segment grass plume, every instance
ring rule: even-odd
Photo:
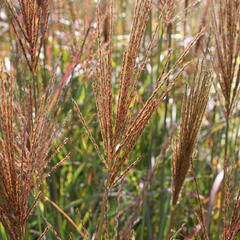
[[[47,0],[4,0],[8,10],[10,14],[11,23],[17,39],[20,45],[29,68],[33,72],[35,73],[38,62],[40,53],[47,28],[48,22],[48,7],[49,1]]]
[[[133,22],[127,47],[124,52],[119,80],[119,91],[116,106],[114,104],[112,85],[113,71],[111,60],[112,54],[112,20],[110,21],[110,36],[109,49],[107,54],[103,54],[100,30],[98,40],[99,61],[97,77],[94,83],[94,90],[99,124],[103,141],[104,156],[102,156],[99,150],[100,149],[94,139],[76,103],[73,104],[77,110],[79,117],[99,156],[102,160],[107,170],[107,178],[105,188],[105,194],[103,198],[102,213],[99,226],[98,237],[101,238],[104,230],[103,223],[106,219],[108,193],[113,186],[129,172],[132,167],[136,165],[137,160],[130,165],[126,164],[129,156],[157,108],[170,90],[176,80],[183,71],[187,64],[181,64],[184,58],[202,33],[200,33],[190,42],[188,46],[172,67],[166,72],[161,72],[156,80],[157,84],[144,104],[139,107],[137,100],[137,89],[141,73],[146,65],[156,32],[159,26],[158,24],[150,42],[143,61],[138,67],[137,64],[137,59],[148,22],[152,6],[152,2],[148,0],[141,1],[137,0],[135,8]],[[109,14],[112,18],[112,4],[110,4],[109,10]]]
[[[53,115],[56,109],[52,109],[51,113],[48,113],[48,106],[53,94],[52,90],[50,86],[47,92],[38,99],[39,107],[37,114],[34,110],[31,88],[24,88],[23,96],[21,99],[18,95],[20,90],[18,87],[13,73],[8,74],[3,72],[3,68],[1,65],[0,76],[0,130],[0,210],[0,220],[11,238],[14,240],[22,240],[24,236],[28,218],[40,195],[39,191],[39,187],[42,181],[48,174],[47,168],[48,164],[61,149],[57,148],[53,155],[50,152],[57,137],[60,133],[53,120]],[[30,197],[35,192],[37,192],[35,199],[31,207],[30,203]]]
[[[173,148],[172,167],[173,181],[172,188],[173,194],[172,201],[172,205],[176,205],[178,200],[181,189],[187,174],[190,166],[191,160],[193,156],[197,141],[198,134],[206,108],[208,100],[211,83],[211,78],[209,72],[204,71],[201,65],[201,67],[195,70],[193,81],[188,83],[185,92],[181,112],[180,130],[178,135],[174,142]]]

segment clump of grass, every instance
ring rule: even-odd
[[[4,0],[8,13],[8,19],[1,10],[1,34],[3,21],[9,21],[13,27],[2,38],[20,46],[21,54],[6,50],[7,55],[18,57],[23,54],[25,62],[17,66],[19,79],[15,79],[15,73],[5,73],[1,67],[0,74],[0,220],[11,239],[22,240],[33,234],[38,235],[40,240],[46,237],[50,239],[76,239],[68,224],[74,227],[73,231],[84,239],[108,239],[139,239],[161,239],[170,232],[174,223],[178,229],[172,237],[205,239],[220,238],[227,240],[236,240],[240,233],[239,224],[240,196],[233,191],[237,186],[239,134],[230,123],[238,125],[239,81],[239,0],[176,1],[172,0],[136,0],[133,19],[129,10],[133,6],[132,1],[114,1],[119,20],[113,19],[113,0],[100,0],[96,13],[97,21],[92,13],[96,8],[91,0],[67,1],[55,1],[51,24],[52,31],[48,32],[50,41],[44,40],[47,32],[49,0]],[[49,197],[43,198],[60,213],[57,219],[53,216],[48,207],[39,208],[31,223],[31,229],[26,231],[29,217],[41,194],[39,187],[46,176],[58,166],[48,169],[48,164],[61,148],[65,141],[51,153],[55,140],[61,134],[57,122],[60,112],[57,108],[59,96],[66,85],[68,89],[65,93],[65,115],[70,105],[66,101],[70,93],[78,102],[83,102],[81,109],[73,99],[73,104],[81,121],[73,119],[71,128],[63,132],[68,136],[75,128],[74,141],[67,147],[69,151],[79,151],[73,155],[73,161],[65,164],[50,186]],[[202,51],[207,62],[210,58],[215,71],[215,86],[220,104],[213,101],[209,106],[213,108],[206,117],[211,126],[205,130],[199,143],[205,158],[199,158],[198,163],[200,167],[193,176],[196,185],[198,202],[181,198],[181,204],[184,214],[177,207],[182,189],[196,150],[199,132],[205,111],[211,83],[211,76],[202,64],[187,68],[188,79],[183,101],[181,115],[176,114],[181,102],[178,98],[183,81],[176,81],[189,63],[183,63],[186,56],[195,43],[196,50],[211,49],[211,58],[207,55],[209,51]],[[219,162],[222,152],[224,156],[224,184],[221,202],[214,207],[214,198],[211,193],[208,216],[204,219],[204,207],[209,199],[199,194],[208,192],[209,179],[222,172]],[[96,136],[99,129],[91,130],[85,119],[85,111],[91,115],[95,109],[101,133],[100,140]],[[172,203],[171,200],[171,168],[169,162],[171,155],[168,149],[180,115],[179,133],[173,143],[172,170]],[[79,138],[79,122],[81,122],[97,153],[87,144],[85,138]],[[54,74],[62,80],[56,85],[53,77],[48,84],[56,59],[59,64]],[[156,117],[150,130],[141,137],[157,109]],[[211,35],[203,37],[204,29],[210,29],[215,39],[212,46]],[[142,161],[137,151],[148,151],[146,162]],[[186,48],[185,46],[191,37],[191,32],[199,32]],[[212,5],[212,28],[207,26]],[[115,46],[121,46],[129,38],[123,53]],[[93,94],[88,87],[88,80],[93,81]],[[130,18],[134,23],[129,27],[124,26]],[[222,223],[210,225],[210,214],[214,214],[211,221]],[[216,197],[221,180],[218,179],[218,187],[213,190]],[[179,24],[176,20],[184,14],[183,22]],[[168,93],[177,82],[173,95]],[[201,51],[194,51],[194,57],[199,57]],[[40,53],[44,58],[42,67],[39,59]],[[80,209],[82,217],[74,211],[76,207]],[[5,233],[0,225],[0,238],[5,239],[1,231]],[[193,20],[198,14],[200,10],[200,21]],[[85,145],[82,149],[73,148],[79,144]],[[226,122],[221,119],[220,105]],[[189,223],[176,223],[175,218]],[[42,230],[42,218],[47,227]],[[96,107],[91,105],[95,95]],[[193,79],[189,76],[196,67]],[[198,221],[193,216],[194,212],[198,213]],[[133,170],[140,160],[142,165]],[[182,49],[184,51],[180,57],[176,57]],[[160,166],[160,179],[156,170]],[[201,184],[196,180],[196,175],[200,177]],[[235,144],[230,140],[236,135]],[[231,180],[232,169],[236,173]],[[102,161],[100,167],[96,158]],[[164,100],[165,106],[159,107]],[[26,64],[31,71],[26,71]],[[210,227],[208,233],[205,225]],[[220,140],[225,136],[225,142]],[[150,167],[146,175],[145,170]],[[61,181],[66,177],[68,181]],[[60,153],[59,158],[64,158]]]
[[[50,106],[49,104],[54,94],[54,90],[51,84],[43,95],[38,98],[38,113],[34,109],[32,91],[32,87],[31,82],[28,88],[25,86],[21,89],[19,89],[13,73],[8,74],[3,72],[3,68],[1,65],[0,74],[0,146],[1,150],[0,155],[0,220],[12,240],[23,240],[28,218],[32,210],[40,196],[39,187],[44,178],[51,172],[46,169],[49,163],[52,159],[60,150],[62,145],[57,148],[52,154],[50,152],[56,139],[60,134],[59,130],[53,116],[57,117],[56,112],[55,104]],[[30,198],[33,193],[35,195],[33,203],[30,205]],[[22,97],[19,97],[19,91],[22,91]]]
[[[212,29],[215,40],[214,44],[216,51],[212,53],[212,57],[217,59],[217,61],[213,61],[213,65],[217,78],[216,91],[217,89],[218,98],[226,121],[225,134],[224,159],[223,167],[224,171],[222,194],[222,211],[224,218],[224,228],[226,229],[227,225],[227,216],[229,211],[230,201],[230,194],[231,194],[229,186],[230,182],[229,165],[230,167],[228,150],[229,148],[229,128],[231,117],[236,108],[237,104],[239,103],[240,81],[240,66],[239,62],[240,42],[239,28],[240,22],[240,0],[224,0],[222,1],[214,1],[213,16],[213,25]],[[223,238],[227,239],[226,230]]]
[[[103,143],[104,155],[101,154],[100,147],[95,140],[90,131],[78,106],[74,100],[73,102],[82,123],[86,131],[106,169],[107,173],[107,177],[105,186],[101,213],[98,230],[98,239],[102,239],[103,236],[108,236],[107,230],[108,191],[114,186],[137,164],[139,158],[135,159],[132,163],[127,163],[127,160],[148,123],[158,106],[166,96],[176,80],[182,72],[186,65],[182,65],[182,61],[196,41],[202,33],[196,36],[171,68],[166,72],[168,61],[164,67],[163,71],[156,80],[157,84],[146,101],[141,107],[138,103],[138,93],[137,89],[140,76],[147,62],[154,38],[160,24],[158,24],[149,45],[142,63],[138,67],[137,59],[148,22],[152,5],[151,0],[137,0],[135,8],[133,22],[127,47],[124,52],[119,80],[119,92],[116,98],[116,105],[114,104],[113,85],[112,87],[113,70],[111,61],[113,48],[112,43],[112,21],[110,19],[109,49],[106,55],[102,53],[102,44],[99,25],[100,21],[98,21],[98,31],[99,35],[98,39],[99,63],[97,73],[97,77],[94,83],[94,90],[98,117]],[[109,13],[112,19],[112,4],[110,4]]]

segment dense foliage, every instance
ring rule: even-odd
[[[231,240],[240,239],[240,193],[239,180],[240,140],[239,136],[240,116],[240,0],[133,0],[98,0],[1,0],[0,17],[0,211],[0,240],[57,239],[111,239],[120,240],[135,239],[139,240],[186,239],[218,239]]]

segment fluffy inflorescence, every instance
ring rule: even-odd
[[[37,190],[42,181],[48,174],[45,170],[53,156],[60,151],[61,145],[51,155],[50,153],[57,136],[59,137],[60,133],[56,123],[53,120],[54,105],[49,110],[49,104],[53,96],[52,87],[47,90],[46,93],[38,97],[38,110],[36,111],[33,101],[32,90],[32,84],[27,88],[19,89],[14,77],[13,73],[8,74],[3,72],[3,69],[1,65],[0,76],[0,149],[0,219],[12,240],[21,240],[24,235],[27,221],[32,209],[40,195],[40,193],[37,194],[32,204],[30,204],[30,197],[34,189]],[[22,90],[22,98],[17,94]]]
[[[207,105],[210,87],[211,85],[211,79],[209,73],[202,70],[197,69],[194,77],[193,82],[189,82],[189,86],[186,87],[181,113],[181,118],[179,135],[177,137],[174,142],[173,149],[173,155],[172,159],[173,169],[172,168],[173,176],[173,182],[172,186],[173,192],[172,204],[175,205],[176,204],[183,184],[190,166],[196,144],[198,134]]]

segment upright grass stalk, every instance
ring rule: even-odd
[[[175,81],[183,71],[186,65],[182,65],[182,61],[201,34],[197,35],[174,64],[166,73],[166,65],[163,71],[156,80],[156,85],[146,102],[142,106],[138,106],[137,97],[137,89],[140,76],[147,62],[153,42],[160,24],[157,25],[142,62],[138,67],[136,62],[149,18],[152,4],[151,0],[137,0],[135,8],[133,22],[129,42],[127,48],[124,52],[121,72],[119,78],[119,91],[116,106],[113,105],[112,81],[113,70],[111,61],[113,48],[112,45],[112,20],[110,20],[110,26],[109,49],[106,55],[102,53],[102,42],[100,32],[100,19],[98,22],[99,35],[98,40],[99,50],[99,61],[97,78],[94,83],[94,90],[98,117],[103,143],[103,156],[100,150],[100,146],[96,142],[82,115],[80,110],[75,101],[73,102],[84,127],[107,171],[107,177],[104,190],[102,208],[100,216],[97,237],[99,240],[107,236],[107,230],[108,194],[111,188],[117,184],[130,170],[140,160],[138,159],[129,164],[127,160],[129,156],[141,135],[158,106],[167,95]],[[112,3],[109,3],[109,10],[110,19],[112,19]]]
[[[44,41],[48,25],[48,17],[49,19],[48,6],[49,0],[4,0],[6,6],[9,13],[10,21],[15,34],[15,36],[21,48],[26,61],[28,67],[32,74],[32,81],[35,110],[37,112],[37,90],[38,86],[36,74],[36,67],[37,69],[40,54]]]
[[[60,134],[56,122],[53,116],[57,117],[56,112],[56,104],[49,109],[49,104],[54,92],[52,85],[55,81],[52,81],[45,93],[38,98],[39,110],[36,114],[34,110],[31,81],[30,87],[26,87],[28,83],[22,87],[23,96],[19,97],[19,90],[13,73],[8,74],[3,72],[3,68],[1,65],[0,74],[0,150],[0,220],[12,240],[22,240],[24,237],[28,218],[41,194],[39,191],[39,187],[44,179],[51,173],[45,170],[49,163],[60,150],[65,141],[51,154],[50,153],[56,138]],[[36,191],[33,203],[30,203],[30,197]]]
[[[224,160],[223,166],[224,174],[222,192],[222,210],[224,221],[224,230],[227,226],[227,215],[229,208],[229,197],[230,192],[228,187],[229,183],[229,173],[228,175],[229,157],[228,151],[229,145],[229,129],[230,119],[234,110],[235,110],[236,106],[239,101],[240,81],[240,67],[239,63],[240,41],[239,27],[240,21],[240,0],[229,1],[231,0],[216,1],[213,2],[215,7],[213,10],[213,32],[215,39],[216,54],[212,56],[217,58],[217,61],[214,61],[214,67],[217,77],[217,82],[220,86],[220,91],[216,85],[216,87],[220,102],[226,122],[225,135]],[[226,232],[225,230],[224,239],[227,239]]]
[[[176,212],[176,206],[179,196],[181,190],[185,179],[190,167],[194,153],[195,148],[197,143],[197,139],[203,118],[206,108],[208,100],[211,83],[211,78],[209,72],[205,71],[203,66],[201,62],[200,66],[197,66],[194,73],[193,80],[187,83],[182,106],[181,113],[181,117],[179,134],[174,141],[173,145],[172,168],[173,181],[172,186],[172,193],[173,191],[172,202],[173,210],[171,214],[169,232],[170,233],[171,228],[174,223],[174,216]],[[205,225],[202,223],[203,227]]]
[[[191,161],[197,141],[198,134],[207,105],[209,92],[211,84],[211,80],[210,76],[208,72],[204,71],[203,66],[195,70],[193,81],[188,83],[185,92],[181,113],[180,131],[177,137],[174,142],[173,162],[173,195],[172,204],[176,205],[179,195],[181,189],[187,173],[190,166]]]
[[[0,55],[5,55],[6,72],[1,69],[0,94],[0,222],[0,239],[61,239],[89,238],[122,240],[135,239],[168,239],[183,238],[236,240],[240,234],[240,208],[238,188],[239,168],[238,134],[239,72],[239,0],[180,0],[152,0],[116,1],[108,0],[100,0],[97,9],[92,0],[62,0],[58,1],[40,0],[4,0],[0,1]],[[202,89],[192,82],[193,64],[184,70],[183,59],[196,40],[196,51],[191,53],[195,60],[201,53],[209,60],[206,49],[211,50],[211,58],[214,68],[215,86],[220,105],[212,100],[209,105],[209,112],[213,109],[214,114],[207,115],[205,123],[212,125],[205,128],[199,142],[199,159],[194,160],[197,142],[196,130],[199,107],[195,101],[202,102],[193,89],[200,93]],[[63,165],[60,173],[51,181],[48,192],[45,178],[48,173],[47,163],[61,149],[62,143],[51,155],[55,140],[61,132],[57,120],[59,116],[57,108],[59,96],[67,84],[62,101],[66,115],[70,106],[67,101],[69,94],[77,100],[73,102],[80,120],[75,120],[63,133],[74,137],[73,142],[65,147],[73,152],[73,161]],[[171,187],[176,203],[171,202],[170,140],[177,127],[174,120],[181,117],[180,129],[175,144],[173,163],[173,183],[181,187]],[[189,84],[186,91],[185,107],[181,115],[177,114],[183,81],[176,81],[183,70]],[[180,195],[191,164],[200,167],[193,177],[197,189],[194,194],[189,187]],[[45,205],[40,204],[33,216],[29,218],[37,201],[43,194],[49,202],[60,213],[57,220]],[[79,138],[81,122],[95,149],[88,145],[85,137]],[[11,72],[8,61],[14,56],[18,76]],[[146,166],[152,165],[151,155],[161,152],[152,168],[145,174]],[[198,35],[187,48],[184,44],[192,37],[190,33],[198,31]],[[91,120],[97,117],[90,128],[84,118],[86,111]],[[224,172],[225,179],[221,198],[217,198]],[[200,68],[193,82],[205,77]],[[48,32],[48,11],[51,7],[51,28]],[[55,77],[49,80],[52,71],[61,80],[58,84],[54,81]],[[157,109],[153,125],[145,129]],[[203,210],[209,201],[208,213],[205,220]],[[160,177],[152,178],[159,164]],[[179,222],[188,220],[187,224],[180,222],[175,233],[170,232]],[[210,29],[208,36],[203,37],[203,29]],[[136,2],[134,16],[129,12]],[[197,195],[197,202],[190,199],[192,195]],[[140,158],[137,154],[138,150],[145,153]],[[84,218],[79,218],[76,208],[80,211]],[[207,25],[210,19],[212,6],[212,24]],[[197,219],[190,220],[196,211]],[[174,93],[169,92],[175,82]],[[177,60],[180,51],[184,51],[183,55]],[[212,190],[208,199],[208,192],[211,184]],[[124,45],[124,52],[117,48]],[[88,88],[93,83],[93,92]],[[144,129],[148,130],[141,139]],[[55,227],[47,222],[54,221]],[[43,181],[41,194],[39,186]],[[205,225],[209,226],[208,236]],[[133,27],[128,23],[133,19]],[[223,109],[222,119],[219,110]],[[122,186],[116,191],[119,182]],[[215,184],[210,183],[216,177]],[[175,23],[178,18],[183,21]],[[148,88],[150,81],[154,84]],[[84,147],[78,148],[78,143]],[[140,166],[135,169],[140,160]],[[64,157],[59,153],[58,158]]]
[[[13,29],[15,33],[16,38],[20,45],[22,50],[28,66],[32,73],[35,73],[37,66],[41,49],[42,47],[44,38],[47,30],[48,20],[48,6],[49,0],[4,0],[8,10],[10,14],[10,18]]]

